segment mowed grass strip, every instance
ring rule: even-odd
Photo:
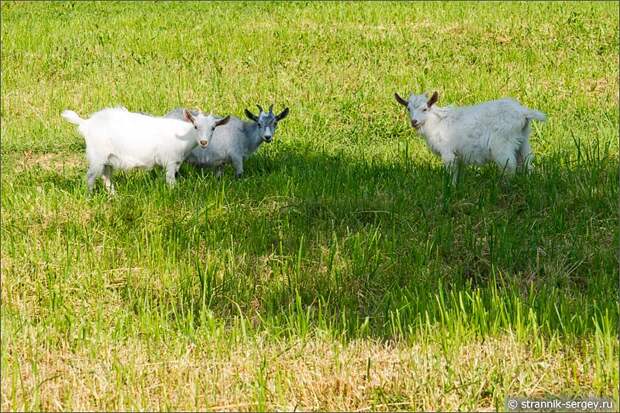
[[[614,3],[262,3],[48,3],[2,2],[1,220],[2,410],[466,410],[503,409],[505,395],[540,396],[550,394],[618,396],[618,180],[618,5]],[[184,165],[176,188],[166,188],[162,169],[114,174],[118,195],[109,200],[100,183],[94,196],[86,196],[84,142],[75,129],[58,115],[68,107],[84,117],[104,107],[122,105],[130,110],[161,114],[179,105],[239,116],[256,104],[290,107],[291,115],[280,124],[274,140],[246,163],[246,178],[235,180],[230,168],[222,179]],[[536,157],[534,174],[508,180],[493,166],[466,168],[456,188],[451,188],[440,164],[412,129],[392,94],[439,90],[441,105],[465,105],[509,95],[548,115],[549,122],[535,125],[531,140]]]

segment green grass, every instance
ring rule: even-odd
[[[612,3],[138,3],[2,3],[2,256],[2,410],[443,410],[504,409],[504,396],[597,395],[618,398],[618,182],[618,3]],[[244,179],[235,180],[230,168],[222,179],[184,164],[176,188],[167,188],[162,169],[114,174],[118,195],[109,200],[100,182],[94,195],[86,196],[84,140],[59,114],[68,107],[83,116],[114,104],[159,115],[179,105],[239,116],[257,103],[292,109],[271,143],[246,162]],[[440,163],[411,128],[392,94],[439,90],[441,105],[465,105],[508,95],[548,115],[549,122],[535,125],[531,140],[536,157],[534,174],[506,180],[494,166],[466,168],[456,188],[451,188]]]

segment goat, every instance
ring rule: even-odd
[[[198,145],[208,147],[215,128],[228,123],[229,117],[217,118],[212,115],[205,116],[201,113],[193,115],[184,109],[182,120],[166,119],[130,112],[124,107],[102,109],[87,119],[82,119],[75,111],[65,110],[61,114],[66,120],[78,126],[78,130],[86,142],[86,153],[89,164],[87,175],[88,191],[92,192],[97,177],[101,175],[106,189],[110,194],[115,192],[111,179],[113,168],[126,170],[140,167],[149,168],[155,165],[160,165],[166,168],[166,181],[171,187],[176,181],[175,175],[186,156]]]
[[[263,142],[270,143],[273,139],[278,122],[284,119],[289,114],[289,108],[285,108],[280,114],[274,116],[272,104],[267,112],[263,111],[261,106],[257,105],[259,112],[258,117],[245,108],[245,114],[252,122],[243,121],[233,115],[227,125],[218,129],[214,132],[209,148],[194,148],[186,159],[188,163],[216,168],[216,176],[220,177],[223,172],[223,167],[228,163],[232,163],[236,177],[241,177],[243,173],[243,162],[257,150]],[[166,114],[165,118],[178,119],[182,117],[182,109],[175,109]]]
[[[546,116],[542,112],[526,108],[510,97],[470,106],[441,108],[434,104],[438,101],[438,93],[434,92],[429,99],[428,94],[417,95],[411,94],[407,101],[395,93],[395,97],[398,103],[407,107],[412,127],[422,134],[428,146],[435,154],[440,156],[444,164],[452,174],[452,185],[457,181],[457,159],[466,164],[482,164],[492,160],[510,175],[514,174],[517,166],[525,166],[529,172],[532,168],[533,155],[529,142],[531,120],[546,121]]]

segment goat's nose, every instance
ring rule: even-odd
[[[265,136],[265,141],[270,142],[271,142],[272,138],[272,136]]]
[[[416,128],[417,126],[417,121],[413,120],[411,120],[411,123],[412,127]]]
[[[208,141],[206,140],[200,140],[199,142],[201,146],[206,147],[208,145]]]

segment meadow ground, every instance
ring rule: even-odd
[[[1,410],[483,410],[504,409],[504,396],[612,396],[618,402],[618,105],[618,3],[193,3],[18,3],[2,1],[2,23]],[[113,104],[158,115],[181,105],[237,116],[257,104],[291,108],[272,145],[265,145],[246,165],[246,177],[237,181],[229,168],[222,180],[184,164],[177,187],[167,189],[162,169],[115,174],[118,196],[109,200],[100,183],[94,196],[86,197],[84,143],[74,126],[62,120],[59,112],[69,107],[84,116]],[[467,168],[456,188],[451,188],[439,162],[411,128],[392,94],[438,90],[441,104],[464,105],[509,95],[548,114],[549,122],[534,125],[535,173],[506,180],[494,166]]]

